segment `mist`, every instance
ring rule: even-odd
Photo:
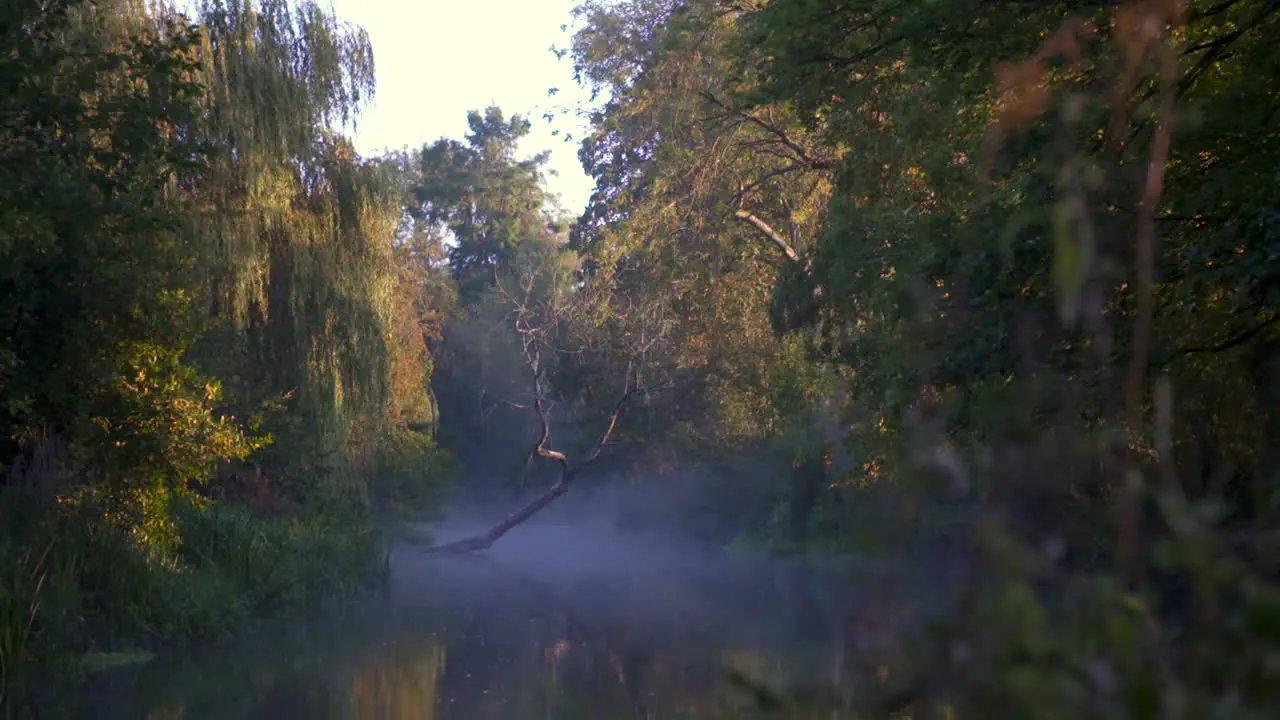
[[[589,630],[592,637],[643,651],[687,652],[696,645],[733,646],[776,652],[801,646],[835,652],[846,640],[846,621],[865,604],[886,602],[898,593],[917,595],[922,584],[930,588],[930,597],[940,599],[960,581],[957,565],[944,558],[869,557],[835,560],[773,557],[731,550],[697,525],[695,512],[709,481],[688,476],[678,480],[659,480],[647,485],[592,478],[593,487],[577,487],[480,553],[461,556],[430,556],[418,545],[399,546],[393,555],[391,589],[393,604],[424,602],[468,606],[477,612],[556,613]],[[455,508],[445,520],[428,526],[434,542],[442,544],[481,533],[522,503],[517,500]]]

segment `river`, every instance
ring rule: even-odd
[[[748,557],[656,534],[536,521],[515,529],[486,554],[462,557],[434,557],[409,544],[392,552],[389,581],[382,594],[338,615],[262,628],[216,647],[159,657],[149,663],[102,672],[86,681],[70,717],[225,720],[229,718],[413,718],[425,720],[671,718],[755,718],[753,685],[795,688],[821,698],[822,711],[788,713],[787,717],[845,717],[832,707],[845,704],[858,643],[850,641],[851,620],[887,582],[876,578],[889,570],[855,573],[847,566],[824,566]],[[439,537],[457,536],[470,529],[457,524],[439,528]]]

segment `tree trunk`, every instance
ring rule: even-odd
[[[560,480],[520,509],[508,515],[505,519],[482,534],[461,540],[429,548],[426,552],[436,554],[462,554],[486,550],[495,542],[512,529],[532,517],[570,489],[575,473],[568,471],[564,471]]]

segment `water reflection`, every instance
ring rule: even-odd
[[[252,632],[223,647],[164,658],[143,667],[118,669],[93,678],[64,717],[165,719],[288,718],[467,720],[527,718],[753,718],[760,698],[729,681],[729,670],[765,683],[810,688],[825,699],[822,713],[788,713],[787,717],[843,717],[836,709],[849,700],[835,688],[846,686],[849,644],[844,633],[851,591],[841,573],[734,560],[684,548],[658,547],[622,562],[586,554],[545,556],[556,544],[523,543],[489,557],[430,558],[409,547],[396,552],[389,591],[377,602],[336,619]]]

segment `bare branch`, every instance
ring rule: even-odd
[[[824,159],[812,157],[806,150],[794,141],[783,131],[771,123],[761,119],[743,110],[736,108],[721,100],[709,91],[704,90],[699,93],[710,102],[726,111],[734,114],[746,121],[752,123],[774,135],[795,154],[795,156],[807,166],[814,169],[831,169],[831,162]]]
[[[783,175],[799,170],[803,170],[808,167],[801,163],[792,163],[792,164],[776,169],[767,173],[746,186],[735,195],[735,200],[740,201],[745,198],[747,194],[762,186],[766,182],[775,177]]]
[[[542,458],[556,461],[561,465],[562,471],[565,475],[570,475],[572,470],[564,453],[547,447],[551,437],[550,423],[544,400],[544,394],[542,388],[542,373],[539,364],[539,353],[535,350],[530,355],[528,349],[525,354],[529,359],[529,364],[532,370],[534,388],[533,407],[539,418],[541,425],[540,437],[532,452]]]
[[[620,415],[627,403],[636,392],[628,377],[622,397],[616,402],[605,429],[596,443],[576,467],[572,466],[563,452],[547,447],[551,436],[549,419],[542,401],[541,375],[536,352],[530,356],[535,382],[534,406],[541,420],[541,433],[533,454],[542,458],[557,461],[561,468],[561,478],[536,498],[510,515],[483,534],[428,549],[427,552],[437,554],[461,554],[485,550],[513,528],[532,517],[569,490],[578,473],[585,467],[596,461],[615,430]]]
[[[803,264],[800,256],[785,238],[764,221],[746,209],[739,209],[733,214],[739,219],[752,225],[771,240],[793,263]]]
[[[606,426],[596,443],[581,461],[579,467],[585,466],[595,462],[612,435],[616,426],[618,418],[622,410],[636,391],[631,379],[632,368],[629,364],[624,381],[624,389],[622,395],[616,402],[610,415]]]
[[[576,465],[570,463],[566,453],[551,447],[551,424],[544,380],[546,371],[542,361],[542,350],[546,345],[544,335],[556,325],[552,320],[535,326],[529,306],[536,273],[532,273],[523,283],[525,298],[517,302],[500,287],[501,292],[515,304],[513,327],[519,337],[532,383],[532,399],[529,405],[537,415],[540,423],[539,435],[530,456],[557,462],[560,469],[560,479],[534,499],[502,520],[483,534],[428,549],[429,553],[461,554],[485,550],[510,530],[531,517],[569,490],[578,473],[598,459],[614,433],[620,416],[630,399],[639,393],[648,393],[637,380],[635,359],[628,363],[621,396],[615,403],[604,429],[596,442]],[[654,342],[642,340],[642,348],[647,349]],[[517,403],[506,402],[518,408]]]

